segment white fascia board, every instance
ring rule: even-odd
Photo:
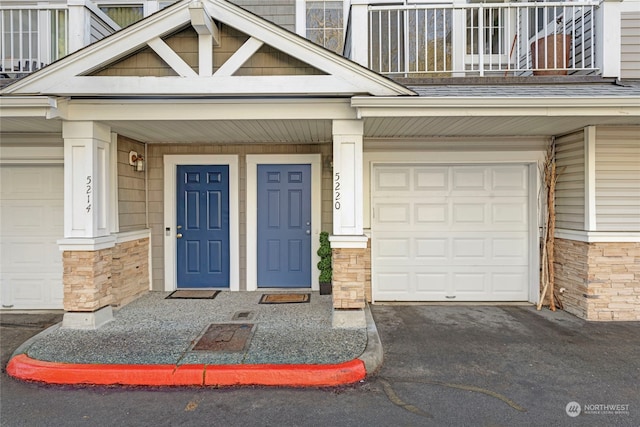
[[[0,118],[17,117],[41,117],[48,118],[56,115],[55,111],[57,107],[56,99],[52,97],[42,96],[3,96],[0,100]]]
[[[141,99],[114,100],[110,99],[74,99],[65,104],[62,114],[66,120],[80,121],[123,120],[261,120],[273,120],[288,119],[293,120],[356,119],[356,111],[349,104],[349,99],[309,99],[244,100],[240,99],[194,100],[176,99],[169,102],[165,100]]]
[[[352,106],[358,109],[359,117],[456,117],[519,116],[605,116],[640,117],[640,99],[636,97],[613,97],[531,98],[515,97],[511,98],[443,97],[356,97],[352,97]]]
[[[346,78],[361,89],[354,93],[365,92],[380,96],[409,95],[417,95],[413,91],[395,82],[326,49],[314,44],[310,41],[252,14],[237,6],[226,1],[210,0],[205,4],[213,19],[223,22],[262,41],[267,44],[329,74]]]
[[[46,88],[51,87],[53,83],[75,76],[88,73],[93,70],[127,55],[146,46],[148,41],[172,32],[190,22],[188,3],[178,3],[174,7],[169,7],[159,12],[152,18],[143,20],[95,43],[63,58],[55,63],[48,66],[2,89],[0,93],[5,94],[32,94],[45,93]]]
[[[180,77],[126,77],[104,76],[81,76],[69,77],[56,82],[52,86],[50,81],[45,88],[34,82],[34,86],[41,92],[50,93],[55,93],[61,96],[105,96],[128,95],[161,95],[165,96],[178,95],[197,96],[214,95],[229,96],[244,95],[248,96],[265,95],[283,96],[290,95],[319,95],[352,93],[361,90],[351,83],[338,77],[329,75],[306,76],[302,75],[294,76],[221,76],[216,78],[195,76],[190,78]]]

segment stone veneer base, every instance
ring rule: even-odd
[[[597,242],[589,243],[557,238],[555,253],[555,289],[565,288],[562,298],[565,310],[581,318],[593,321],[640,321],[640,243],[626,242]]]

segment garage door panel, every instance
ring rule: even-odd
[[[64,209],[63,204],[63,166],[3,166],[0,170],[2,185],[0,191],[0,253],[0,280],[2,288],[0,295],[3,308],[24,309],[62,309],[63,290],[62,281],[62,255],[58,248],[56,241],[63,236]]]
[[[395,181],[389,180],[385,188],[389,188],[389,181],[404,189],[408,175],[410,190],[379,192],[374,190],[382,186],[372,185],[372,205],[374,214],[372,222],[372,275],[373,295],[375,300],[424,301],[508,301],[528,299],[530,246],[528,168],[523,165],[464,166],[394,165],[389,168]],[[388,168],[375,166],[373,178],[385,175],[378,170]],[[383,289],[379,286],[383,277],[385,282]],[[408,173],[400,173],[403,167]]]
[[[499,168],[494,168],[491,170],[492,176],[492,181],[491,190],[495,192],[508,193],[507,195],[527,195],[528,183],[528,177],[526,168],[519,166],[514,167],[504,166]]]
[[[491,204],[492,219],[491,224],[497,226],[509,227],[509,229],[526,229],[528,222],[528,216],[526,200],[521,198],[507,202],[499,202]]]
[[[443,238],[420,238],[418,237],[414,239],[416,251],[415,258],[419,261],[424,262],[429,260],[443,264],[448,259],[449,249],[449,239]]]
[[[416,167],[414,173],[414,180],[415,184],[412,190],[418,192],[423,191],[427,191],[433,194],[438,194],[439,192],[443,194],[447,193],[450,189],[449,169],[445,167],[443,168],[432,167],[428,168],[424,168]]]
[[[403,204],[393,203],[382,203],[378,205],[378,210],[377,222],[380,224],[387,224],[388,227],[391,224],[407,224],[410,220],[410,203]]]
[[[389,271],[391,272],[380,272],[377,277],[378,281],[378,288],[381,293],[387,293],[410,294],[410,276],[408,273]]]
[[[449,273],[445,272],[436,272],[428,273],[420,272],[415,274],[416,282],[416,292],[423,295],[431,294],[433,296],[437,296],[442,299],[446,296],[449,280]]]
[[[407,260],[410,256],[410,251],[411,239],[407,238],[387,238],[379,241],[380,247],[378,253],[381,258],[394,258],[403,260]]]
[[[456,167],[450,169],[452,176],[452,190],[455,192],[465,192],[469,191],[482,192],[489,190],[489,172],[483,168],[473,167]]]
[[[411,191],[411,182],[410,171],[402,167],[396,168],[390,167],[392,168],[379,169],[375,171],[374,187],[374,191],[379,192],[387,192],[394,193],[400,191]]]
[[[449,207],[446,202],[438,203],[434,199],[432,203],[415,203],[414,207],[415,215],[415,225],[423,225],[439,227],[448,226],[450,222]]]

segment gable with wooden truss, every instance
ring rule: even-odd
[[[349,96],[359,94],[386,96],[413,95],[411,90],[346,59],[224,0],[210,0],[194,1],[184,0],[79,51],[5,88],[4,94],[28,94],[70,96],[286,96],[319,95]]]

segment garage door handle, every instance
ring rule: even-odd
[[[454,299],[457,297],[455,296],[445,296],[445,298],[450,299]]]

